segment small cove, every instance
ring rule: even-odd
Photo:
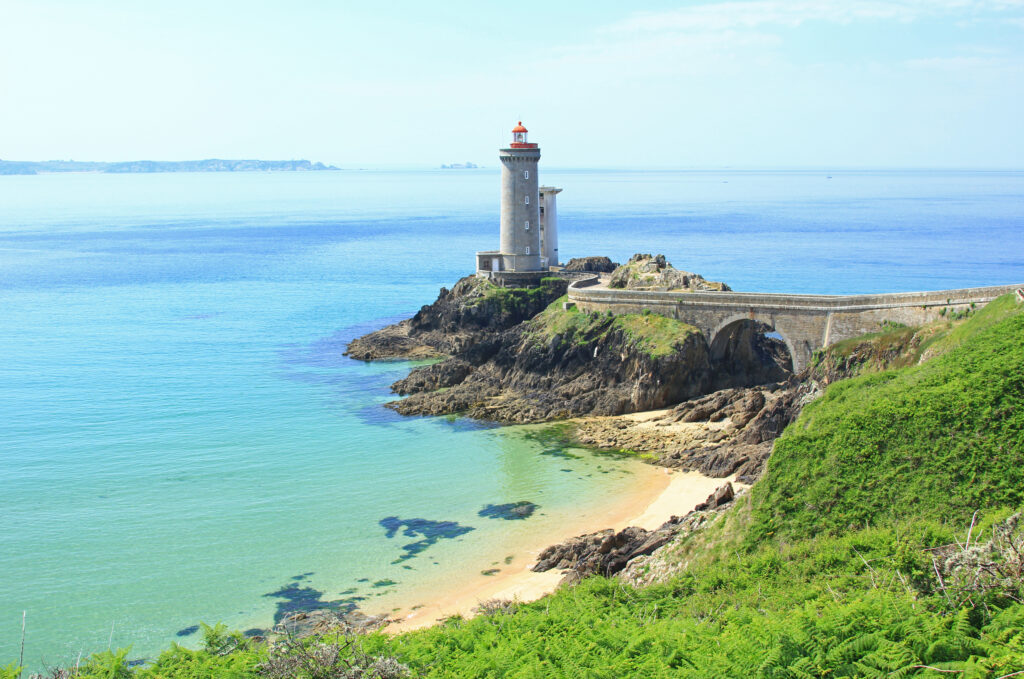
[[[0,354],[0,479],[0,572],[0,659],[16,658],[22,609],[28,611],[26,658],[30,667],[62,662],[113,644],[147,657],[176,639],[194,645],[199,621],[257,631],[290,610],[323,605],[406,612],[457,578],[500,578],[572,519],[645,492],[647,465],[567,448],[527,427],[499,428],[461,418],[403,418],[380,405],[392,398],[387,386],[407,373],[409,362],[363,364],[341,356],[348,339],[409,315],[466,272],[476,251],[496,238],[497,173],[470,171],[223,175],[91,175],[0,178]],[[635,251],[663,251],[675,264],[744,289],[843,293],[1024,282],[1021,235],[1024,176],[1019,173],[835,173],[828,185],[814,173],[732,173],[723,185],[717,173],[634,173],[546,172],[545,180],[567,188],[559,198],[563,252],[627,257]],[[521,520],[503,517],[526,501],[533,511]]]

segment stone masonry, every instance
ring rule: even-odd
[[[925,292],[843,296],[723,292],[681,292],[631,291],[592,287],[596,280],[575,281],[568,289],[568,301],[582,310],[621,314],[648,311],[671,317],[699,328],[715,353],[717,342],[729,333],[722,333],[735,324],[747,320],[763,322],[780,334],[790,352],[795,373],[808,366],[814,351],[839,341],[883,329],[885,322],[915,326],[938,320],[944,315],[983,305],[1001,295],[1015,292],[1021,285],[999,286]]]

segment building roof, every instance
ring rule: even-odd
[[[523,126],[521,121],[519,121],[517,125],[512,131],[514,133],[525,133],[529,131]]]

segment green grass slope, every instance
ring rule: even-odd
[[[1024,499],[1024,308],[1010,296],[999,298],[941,339],[947,352],[921,365],[853,378],[831,385],[822,398],[806,407],[800,418],[776,442],[766,476],[754,490],[755,517],[749,538],[754,541],[773,535],[803,539],[823,532],[834,533],[892,519],[916,517],[965,523],[975,510],[1001,506],[1018,506]]]

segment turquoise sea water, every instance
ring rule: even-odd
[[[531,428],[498,429],[456,418],[400,418],[380,406],[409,363],[363,364],[341,357],[347,339],[410,314],[472,268],[474,251],[497,245],[497,171],[465,171],[33,176],[0,178],[0,665],[17,657],[22,610],[28,610],[27,664],[37,667],[108,647],[132,644],[135,655],[148,656],[201,620],[265,628],[283,608],[327,601],[383,610],[413,606],[425,591],[446,587],[499,561],[564,518],[594,510],[636,486],[648,470],[630,461],[553,448]],[[602,253],[621,260],[636,251],[664,252],[677,265],[748,291],[873,292],[1024,282],[1024,172],[691,172],[544,171],[541,182],[558,185],[562,257]],[[478,515],[487,506],[525,500],[540,505],[533,517],[515,522]]]

